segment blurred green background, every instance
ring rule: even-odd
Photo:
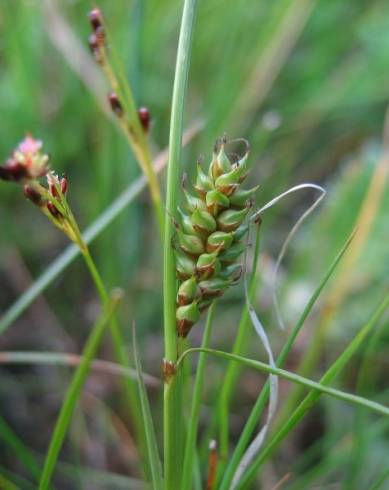
[[[289,187],[304,182],[317,182],[329,191],[324,202],[307,221],[294,240],[281,269],[279,284],[281,308],[289,327],[356,223],[360,226],[353,248],[298,340],[287,368],[294,369],[313,341],[315,328],[325,325],[313,379],[332,360],[372,312],[388,286],[389,193],[387,188],[389,132],[383,136],[389,93],[389,5],[387,0],[276,0],[272,2],[200,0],[195,32],[186,111],[186,127],[202,121],[202,128],[184,149],[182,166],[190,175],[200,154],[209,159],[215,139],[226,132],[229,137],[246,137],[252,145],[251,183],[261,183],[256,202],[259,206]],[[67,173],[70,183],[69,199],[82,228],[96,218],[140,173],[125,140],[104,111],[106,85],[86,48],[90,30],[87,15],[94,2],[79,0],[0,0],[0,156],[3,161],[28,131],[43,141],[55,171]],[[361,414],[339,402],[325,399],[286,443],[272,465],[267,466],[261,477],[263,488],[270,489],[287,471],[293,474],[283,488],[335,488],[366,489],[388,465],[389,440],[388,423],[365,414],[364,434],[354,430]],[[123,286],[127,296],[121,312],[123,326],[129,328],[133,319],[137,322],[145,370],[158,376],[162,349],[161,248],[146,191],[93,243],[92,250],[108,286]],[[156,155],[167,146],[174,66],[182,2],[175,0],[102,0],[99,4],[110,27],[139,105],[148,106],[152,115],[151,140]],[[133,443],[125,428],[126,416],[121,409],[117,383],[107,376],[91,375],[82,408],[77,412],[63,457],[59,488],[128,488],[128,462],[135,464]],[[84,266],[78,258],[0,338],[0,350],[79,351],[98,310],[98,299]],[[19,187],[0,182],[0,307],[2,314],[66,246],[66,239],[23,197]],[[0,366],[1,414],[28,446],[42,458],[70,371],[50,366]],[[277,326],[271,299],[272,268],[289,229],[315,198],[315,192],[303,191],[288,198],[266,214],[262,230],[261,287],[255,303],[277,352],[286,336]],[[387,404],[389,400],[388,369],[389,333],[387,316],[371,350],[363,393]],[[222,298],[214,333],[213,346],[230,350],[244,298],[241,285]],[[232,427],[236,437],[263,380],[255,373],[245,371],[232,410]],[[0,470],[12,477],[26,478],[27,471],[0,434]],[[206,404],[210,402],[225,370],[222,362],[209,360],[211,376],[207,377]],[[363,352],[346,370],[341,386],[354,391]],[[248,353],[255,358],[265,358],[259,342],[253,337]],[[201,337],[201,325],[190,336],[195,345]],[[86,466],[104,472],[99,482]],[[204,429],[209,418],[206,405],[202,421]],[[108,342],[101,357],[111,356]],[[30,488],[24,479],[18,485]]]

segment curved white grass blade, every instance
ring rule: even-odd
[[[278,399],[278,377],[273,374],[269,374],[269,406],[265,424],[245,452],[234,475],[231,486],[231,490],[235,489],[241,477],[245,472],[246,469],[258,453],[263,443],[276,410]],[[251,303],[248,291],[246,270],[247,250],[247,246],[246,249],[244,264],[245,271],[244,274],[244,286],[246,302],[250,319],[267,353],[269,365],[274,368],[276,367],[268,336]]]
[[[301,216],[294,225],[288,234],[282,246],[277,258],[273,274],[273,302],[278,322],[281,328],[285,328],[278,302],[277,293],[277,277],[280,265],[290,242],[299,228],[306,218],[310,215],[323,199],[326,193],[325,189],[319,185],[308,183],[303,183],[289,189],[271,200],[250,217],[250,221],[254,221],[266,210],[270,208],[291,193],[305,189],[312,189],[320,191],[320,195],[314,202]],[[249,446],[244,454],[234,475],[232,482],[231,489],[235,489],[241,477],[247,468],[258,453],[264,441],[277,406],[278,396],[278,378],[274,375],[269,375],[269,381],[270,387],[268,412],[265,424]],[[248,293],[246,276],[245,274],[244,283],[246,301],[251,321],[265,348],[269,359],[269,365],[275,367],[274,359],[266,332],[251,304]]]
[[[245,472],[247,468],[257,455],[264,441],[277,407],[278,399],[278,376],[271,374],[269,377],[270,390],[269,395],[269,406],[265,424],[249,446],[243,456],[237,468],[232,481],[231,490],[234,490]],[[266,349],[271,367],[275,367],[274,357],[273,357],[267,335],[252,306],[249,310],[250,318]]]
[[[284,241],[277,258],[273,273],[272,284],[272,299],[278,323],[281,329],[285,329],[285,326],[280,309],[277,294],[277,279],[280,265],[285,255],[288,245],[304,221],[315,209],[326,195],[326,190],[322,187],[316,184],[308,183],[305,183],[298,185],[291,188],[274,198],[257,211],[254,215],[250,217],[250,220],[254,220],[260,216],[264,211],[270,208],[291,193],[305,189],[312,189],[317,190],[321,193],[314,202],[301,216],[294,225]]]

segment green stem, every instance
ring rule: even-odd
[[[220,458],[225,461],[228,455],[229,437],[229,407],[232,395],[241,369],[236,363],[229,363],[218,403],[218,409],[216,412],[219,425],[220,435]],[[250,323],[250,320],[247,306],[247,302],[245,302],[232,352],[234,354],[242,354],[247,343]],[[248,294],[251,303],[257,291],[257,266],[259,253],[260,239],[260,225],[257,225],[257,229],[254,252],[253,259],[252,274],[250,280]]]
[[[93,327],[83,351],[82,360],[74,375],[66,393],[64,401],[61,408],[49,446],[39,484],[39,490],[45,490],[49,487],[50,480],[72,416],[76,403],[79,398],[93,359],[104,335],[106,326],[113,314],[118,301],[114,299],[107,309],[106,307],[102,316]]]
[[[136,438],[140,448],[142,456],[146,455],[145,437],[140,409],[140,403],[138,394],[136,381],[129,376],[125,376],[123,385],[127,400],[128,406],[131,407],[131,415],[133,420],[136,433]],[[130,365],[124,342],[116,317],[113,315],[110,322],[110,330],[116,358],[119,364],[125,367],[127,370],[130,369]],[[96,287],[98,293],[105,309],[109,304],[109,296],[106,290],[102,279],[86,245],[85,246],[82,254]]]
[[[244,453],[257,426],[267,402],[269,395],[269,382],[267,381],[260,393],[245,425],[224,475],[220,490],[228,490],[238,465]],[[307,318],[325,286],[329,280],[348,248],[354,236],[354,232],[348,239],[333,261],[320,283],[317,287],[292,330],[276,361],[276,366],[281,368],[293,346],[295,341]]]
[[[117,94],[121,100],[125,108],[126,117],[119,118],[117,121],[134,153],[140,167],[147,180],[156,218],[158,222],[161,239],[163,242],[164,219],[161,192],[156,172],[153,166],[152,161],[149,139],[140,122],[137,107],[133,93],[124,70],[123,65],[116,51],[114,43],[107,24],[105,27],[110,47],[109,51],[109,58],[105,52],[105,62],[103,66],[103,70],[112,88]],[[111,56],[113,60],[113,67],[111,67],[109,60]]]
[[[173,91],[169,143],[169,155],[167,181],[164,252],[164,286],[163,290],[164,300],[164,324],[165,362],[175,363],[177,356],[177,340],[175,310],[176,306],[176,284],[175,259],[172,244],[174,228],[170,218],[176,214],[178,200],[179,178],[180,170],[179,166],[181,153],[182,142],[184,107],[188,77],[192,35],[197,0],[185,0],[181,25],[176,62],[176,67]],[[177,376],[173,376],[165,382],[164,397],[164,450],[165,484],[166,490],[171,490],[179,487],[181,470],[179,449],[179,439],[182,435],[177,433],[177,429],[180,425],[179,421],[181,417],[178,412],[179,400]]]
[[[204,376],[205,364],[206,357],[205,353],[201,353],[199,357],[196,373],[196,377],[193,392],[191,411],[188,423],[188,430],[186,438],[186,442],[184,455],[183,474],[181,488],[190,490],[192,487],[194,465],[196,458],[196,442],[202,393]],[[210,342],[211,332],[214,314],[215,302],[210,307],[208,314],[202,342],[202,348],[207,348]]]

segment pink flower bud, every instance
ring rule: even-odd
[[[93,30],[95,31],[100,27],[102,27],[102,21],[103,23],[102,15],[100,9],[96,8],[94,8],[89,12],[88,16]]]

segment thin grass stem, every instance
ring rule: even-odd
[[[178,194],[180,174],[180,161],[182,141],[184,110],[185,99],[187,87],[193,27],[197,0],[185,0],[180,31],[176,63],[176,67],[173,91],[169,141],[169,154],[166,199],[164,252],[164,287],[163,291],[164,305],[164,323],[165,363],[176,363],[178,351],[175,313],[176,305],[176,283],[175,260],[172,244],[174,229],[170,216],[175,216],[178,202]],[[180,403],[178,389],[179,383],[178,376],[165,377],[164,402],[164,466],[165,490],[179,489],[181,470],[182,470],[180,462],[182,456],[179,452],[180,440],[183,436],[179,431],[181,416],[179,412]]]

